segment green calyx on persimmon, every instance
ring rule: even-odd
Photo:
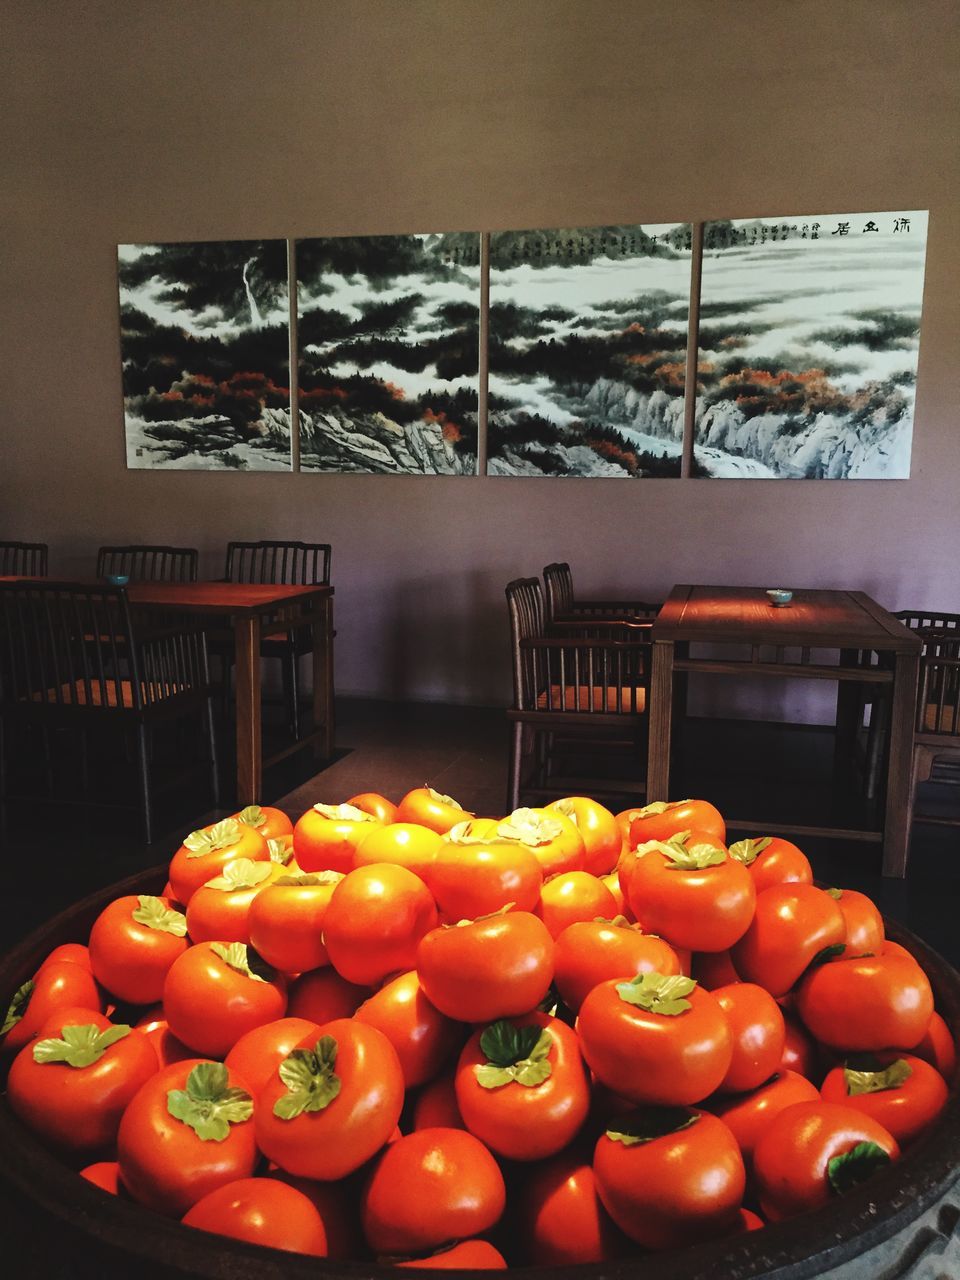
[[[512,1082],[528,1087],[536,1087],[550,1077],[553,1071],[547,1056],[554,1039],[548,1030],[535,1026],[518,1026],[505,1018],[487,1026],[480,1038],[480,1047],[488,1061],[475,1067],[477,1082],[485,1089],[496,1089]]]
[[[288,1091],[274,1103],[273,1112],[280,1119],[291,1120],[305,1113],[323,1111],[340,1094],[342,1082],[335,1072],[338,1045],[334,1037],[327,1035],[319,1038],[313,1049],[294,1049],[279,1067],[279,1075]]]
[[[613,1122],[605,1131],[607,1137],[628,1147],[647,1143],[689,1128],[699,1120],[699,1114],[684,1107],[651,1106],[638,1108]]]
[[[167,1109],[170,1115],[192,1128],[202,1141],[223,1141],[229,1136],[230,1125],[248,1121],[253,1113],[253,1098],[246,1091],[236,1087],[228,1087],[228,1070],[221,1062],[199,1063],[192,1069],[187,1078],[184,1089],[170,1090],[167,1096]]]
[[[640,973],[631,980],[617,984],[616,990],[622,1001],[650,1012],[676,1017],[691,1008],[691,1002],[685,998],[697,987],[696,981],[683,975],[666,975],[655,973]]]
[[[91,1066],[102,1058],[110,1046],[123,1039],[131,1033],[131,1026],[120,1023],[104,1030],[93,1024],[83,1025],[69,1025],[62,1028],[61,1037],[44,1039],[35,1043],[32,1050],[34,1061],[39,1064],[60,1063],[79,1069]]]

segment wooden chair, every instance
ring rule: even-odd
[[[659,612],[660,605],[643,601],[605,600],[579,600],[575,598],[570,567],[567,562],[556,562],[546,566],[543,571],[547,623],[591,621],[597,623],[611,621],[652,622]]]
[[[330,584],[331,544],[312,544],[295,541],[266,541],[230,542],[227,547],[225,573],[226,581],[241,583],[267,583],[297,585]],[[284,692],[291,732],[295,740],[300,738],[298,659],[313,650],[313,639],[310,627],[300,627],[277,635],[265,637],[261,645],[261,657],[279,658],[282,662]],[[220,650],[230,662],[232,650],[225,650],[221,644]],[[332,661],[332,654],[328,653],[325,658],[328,668]]]
[[[0,543],[0,576],[47,577],[48,549],[46,544],[9,541]]]
[[[548,633],[545,626],[543,592],[538,578],[516,579],[506,586],[512,645],[514,700],[507,716],[511,731],[507,806],[512,810],[518,806],[521,792],[548,795],[644,792],[642,757],[650,648],[647,628],[638,626],[632,634],[624,626],[614,635],[590,636],[573,633]],[[592,759],[597,749],[612,747],[630,751],[631,781],[611,786],[609,778],[559,778],[555,768],[561,757],[575,747],[586,748]],[[532,767],[524,777],[525,761]]]
[[[954,776],[950,777],[946,769],[939,780],[958,782],[957,770],[960,765],[960,629],[956,624],[956,615],[945,615],[954,620],[953,625],[924,633],[924,654],[921,658],[910,794],[910,820],[914,821],[960,827],[960,816],[953,817],[919,813],[915,809],[918,784],[931,781],[934,765],[939,762],[949,766]]]
[[[923,641],[923,658],[956,657],[960,648],[960,614],[940,611],[920,610],[900,610],[892,615],[910,629],[917,632]],[[890,708],[888,697],[876,697],[876,688],[862,686],[858,723],[862,725],[865,708],[871,706],[870,722],[867,731],[865,751],[865,794],[871,799],[876,795],[877,784],[889,729]],[[876,655],[870,651],[860,654],[861,664],[869,666],[876,662]]]
[[[99,580],[109,575],[125,574],[133,581],[155,581],[196,582],[198,574],[198,550],[191,548],[138,544],[122,546],[101,546],[97,551],[96,574]]]
[[[6,741],[9,731],[35,724],[43,729],[72,728],[82,731],[84,772],[86,767],[86,734],[103,726],[135,731],[145,840],[151,844],[154,831],[148,736],[157,722],[195,715],[205,722],[215,808],[219,798],[212,706],[205,637],[200,627],[155,627],[147,631],[132,618],[125,589],[72,583],[0,582],[0,805],[7,793]]]

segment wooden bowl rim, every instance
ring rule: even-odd
[[[953,1094],[937,1127],[887,1171],[817,1211],[729,1239],[635,1259],[572,1266],[510,1268],[530,1275],[556,1274],[577,1280],[635,1280],[641,1268],[643,1280],[714,1280],[718,1276],[735,1275],[740,1280],[810,1280],[891,1238],[930,1207],[960,1175],[960,1096]],[[123,1255],[170,1267],[176,1274],[220,1280],[314,1280],[319,1277],[382,1280],[397,1276],[394,1268],[370,1263],[323,1260],[244,1243],[189,1228],[131,1202],[117,1199],[82,1178],[36,1140],[12,1114],[4,1097],[0,1103],[0,1176],[47,1212]],[[0,963],[0,1000],[5,1008],[15,990],[34,973],[43,956],[61,942],[85,940],[93,920],[113,898],[138,893],[160,893],[167,879],[166,863],[119,881],[77,902],[28,935]],[[960,1042],[960,973],[907,928],[885,919],[888,938],[910,949],[929,976],[938,1007],[956,1041]],[[489,1272],[460,1270],[457,1274],[482,1280]]]

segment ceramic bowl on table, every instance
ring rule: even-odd
[[[777,588],[772,588],[765,591],[767,598],[774,607],[785,607],[789,605],[793,598],[793,591],[789,589]]]

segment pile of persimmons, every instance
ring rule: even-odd
[[[57,946],[12,1001],[0,1037],[10,1106],[24,1124],[94,1184],[197,1228],[300,1253],[439,1269],[595,1262],[735,1235],[814,1209],[882,1170],[936,1122],[955,1078],[955,1047],[919,963],[885,935],[878,909],[860,892],[815,887],[808,858],[792,843],[773,836],[727,843],[723,816],[706,801],[658,803],[616,814],[581,796],[496,819],[475,817],[426,786],[393,803],[372,792],[308,810],[294,826],[280,810],[255,806],[188,836],[172,857],[163,894],[118,897],[98,915],[86,942]]]

